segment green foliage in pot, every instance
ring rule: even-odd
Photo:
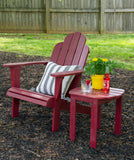
[[[84,73],[91,76],[91,77],[95,75],[103,75],[106,73],[106,69],[107,67],[109,71],[107,72],[111,73],[110,72],[114,73],[113,69],[117,66],[116,65],[113,61],[106,59],[98,58],[94,58],[92,59],[86,64]]]

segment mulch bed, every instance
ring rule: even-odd
[[[115,75],[111,75],[111,86],[114,87],[125,89],[125,94],[123,97],[122,123],[121,136],[114,135],[115,103],[115,101],[102,105],[101,122],[101,128],[98,132],[97,137],[97,149],[94,149],[89,146],[90,132],[90,116],[82,114],[77,114],[76,135],[76,139],[74,142],[69,140],[69,112],[63,110],[61,113],[60,130],[54,133],[51,132],[52,120],[52,109],[34,104],[22,101],[20,103],[20,108],[19,117],[11,119],[11,98],[6,96],[6,92],[11,85],[10,80],[10,73],[9,68],[4,68],[1,64],[12,62],[31,61],[46,60],[46,57],[34,56],[30,56],[12,53],[0,52],[0,160],[36,160],[40,159],[44,160],[49,159],[53,160],[57,159],[62,160],[62,159],[69,160],[85,160],[89,159],[98,160],[104,159],[129,160],[134,159],[134,71],[123,70],[119,69],[116,70],[117,74]],[[29,89],[37,85],[44,71],[44,66],[40,65],[22,67],[21,78],[21,87]]]

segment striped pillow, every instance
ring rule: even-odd
[[[46,67],[43,75],[41,79],[41,80],[36,88],[36,92],[45,94],[50,95],[54,95],[55,85],[55,77],[51,76],[52,73],[67,71],[72,71],[76,70],[81,69],[81,67],[77,65],[67,66],[63,66],[55,64],[57,63],[49,62]],[[65,76],[62,82],[62,90],[61,97],[64,97],[65,96],[68,89],[74,77],[75,76]]]

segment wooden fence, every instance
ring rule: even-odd
[[[106,0],[106,3],[104,3],[104,7],[105,6],[102,12],[102,20],[104,21],[103,26],[103,28],[104,32],[109,33],[109,32],[114,33],[118,32],[121,33],[127,32],[128,33],[134,33],[134,0]]]
[[[46,24],[45,15],[46,11],[45,6],[45,1],[43,0],[0,0],[0,32],[46,32]]]
[[[0,0],[0,32],[36,32],[59,33],[67,33],[75,31],[78,31],[86,33],[134,33],[134,0],[61,0],[63,1],[55,0]]]
[[[92,32],[98,32],[99,28],[99,0],[62,0],[61,2],[57,0],[46,0],[46,7],[47,13],[46,11],[47,27],[47,31],[50,32],[69,32],[73,31]]]

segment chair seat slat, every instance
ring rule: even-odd
[[[44,101],[49,101],[47,100],[53,99],[53,96],[46,95],[39,93],[27,90],[19,88],[13,87],[9,89],[8,92],[10,92],[25,96],[30,97]]]

